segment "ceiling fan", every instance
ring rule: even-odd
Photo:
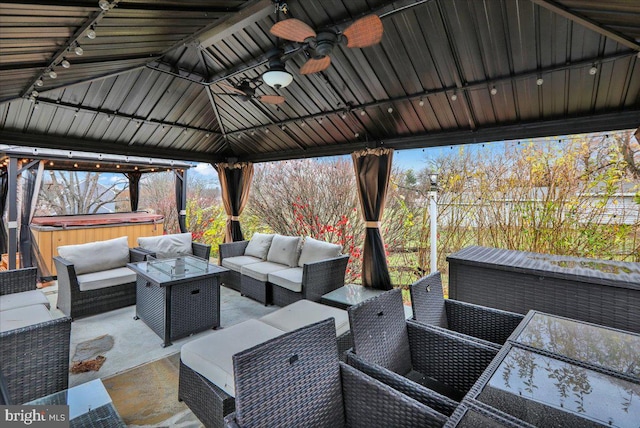
[[[270,29],[271,34],[282,39],[306,44],[310,57],[300,69],[300,74],[310,74],[319,72],[328,68],[331,63],[330,55],[336,44],[342,44],[350,48],[361,48],[378,44],[381,40],[384,30],[382,22],[377,15],[372,14],[356,20],[343,31],[339,32],[333,29],[322,29],[317,32],[301,20],[291,18],[276,22]]]
[[[285,97],[278,95],[255,95],[255,89],[264,83],[258,78],[254,79],[244,79],[235,85],[231,85],[224,83],[218,83],[219,86],[231,92],[214,93],[214,95],[225,96],[234,96],[239,98],[243,101],[247,101],[254,99],[266,104],[281,104],[285,102]]]

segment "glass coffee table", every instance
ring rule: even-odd
[[[469,409],[457,423],[449,426],[472,426],[464,423],[476,419],[476,413],[503,418],[507,416],[537,426],[580,426],[639,427],[640,414],[640,335],[633,333],[535,311],[530,311],[464,399],[463,404]]]
[[[203,259],[191,255],[168,259],[155,259],[150,257],[146,262],[128,263],[128,267],[137,273],[136,298],[136,319],[141,319],[157,334],[163,339],[162,347],[170,346],[172,340],[184,337],[204,330],[220,327],[220,295],[219,276],[229,269],[214,265]]]
[[[69,406],[69,426],[73,428],[83,428],[87,427],[106,428],[114,428],[127,427],[116,410],[108,393],[99,378],[86,383],[25,403],[25,405],[36,405],[40,406],[61,405],[65,405]]]

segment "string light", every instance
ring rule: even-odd
[[[597,73],[598,69],[596,68],[598,67],[592,66],[589,70],[589,74],[592,75],[598,74]]]
[[[536,80],[536,84],[539,86],[542,86],[544,82],[545,81],[541,78],[539,78]]]
[[[61,64],[62,67],[66,69],[70,68],[71,64],[66,58],[62,60],[60,64]]]
[[[394,111],[392,107],[389,107],[387,110],[389,114],[390,112],[390,114],[394,112],[392,111]]]
[[[35,85],[39,87],[42,87],[43,85],[43,81],[42,79],[38,79],[37,81],[36,79]]]
[[[454,92],[451,96],[451,100],[454,101],[456,101],[458,99],[458,95]]]
[[[79,45],[77,45],[74,49],[75,54],[78,56],[82,56],[84,53],[84,52],[83,48]]]
[[[423,99],[421,98],[418,104],[419,104],[420,107],[423,107],[425,103]]]
[[[92,40],[96,38],[96,33],[93,27],[90,27],[86,34],[87,37]]]
[[[498,91],[497,90],[495,87],[492,87],[490,91],[491,95],[496,95]]]
[[[362,110],[360,113],[361,116],[365,116],[366,113],[365,110]]]
[[[52,71],[49,71],[49,76],[51,79],[55,79],[57,78],[57,74],[54,70],[50,70]]]

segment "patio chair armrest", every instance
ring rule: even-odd
[[[349,255],[345,254],[337,257],[312,263],[305,263],[303,267],[302,292],[304,299],[319,302],[322,296],[327,293],[343,286],[344,284],[346,269],[349,259]]]
[[[15,404],[21,404],[68,388],[68,382],[71,318],[63,317],[0,333],[0,361],[2,361],[2,371],[5,378],[11,402]]]
[[[208,261],[210,257],[211,247],[211,245],[194,242],[192,242],[192,247],[193,255],[200,258],[204,259]]]
[[[147,256],[150,256],[155,257],[155,252],[148,250],[145,249],[141,247],[136,247],[134,248],[130,248],[129,250],[130,262],[134,263],[137,262],[141,262],[147,260]]]
[[[219,245],[219,250],[220,260],[228,257],[243,256],[249,241],[244,241],[240,241],[228,243],[224,243]]]
[[[351,350],[346,352],[346,361],[349,365],[373,378],[419,402],[445,415],[450,416],[455,410],[459,403],[443,395],[379,365],[368,362],[355,354]]]
[[[409,320],[407,325],[413,369],[459,391],[466,394],[483,372],[498,352],[497,348],[489,346],[449,333],[445,330],[422,324]]]
[[[57,273],[58,289],[57,308],[61,310],[67,316],[73,317],[72,310],[72,301],[75,300],[74,297],[79,296],[81,292],[79,286],[75,269],[74,264],[70,261],[59,256],[53,257]]]
[[[344,406],[345,410],[346,426],[357,428],[368,428],[373,426],[430,427],[440,427],[446,423],[447,417],[433,409],[365,374],[343,363],[340,363]]]
[[[524,318],[524,315],[454,300],[445,299],[447,320],[449,328],[458,332],[483,339],[493,343],[504,344],[507,339]]]
[[[36,289],[37,275],[37,268],[33,267],[28,268],[4,271],[0,272],[0,295],[4,295],[27,291]]]

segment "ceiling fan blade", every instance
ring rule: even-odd
[[[258,100],[264,103],[269,104],[281,104],[285,102],[285,98],[283,96],[275,95],[262,95],[257,97]]]
[[[357,20],[344,30],[343,34],[347,39],[347,47],[352,48],[361,48],[374,45],[380,42],[383,34],[384,28],[382,22],[378,16],[372,14]]]
[[[242,95],[247,95],[243,91],[231,85],[224,83],[218,83],[219,86],[232,92]]]
[[[284,39],[301,43],[305,41],[307,38],[316,36],[316,32],[308,25],[302,21],[294,18],[283,20],[278,22],[271,27],[270,32],[275,36]]]
[[[304,75],[316,73],[324,70],[328,68],[331,64],[331,60],[329,56],[324,57],[319,59],[315,59],[311,58],[300,68],[300,73]]]

